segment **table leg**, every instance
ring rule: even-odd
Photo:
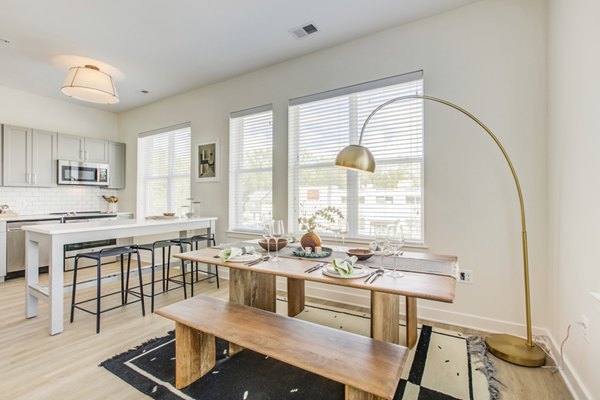
[[[276,293],[275,280],[276,276],[257,272],[230,268],[229,291],[229,301],[235,303],[250,306],[272,312],[276,312]],[[229,356],[233,356],[244,348],[230,342],[229,349]]]
[[[413,297],[406,296],[406,333],[407,337],[406,344],[408,348],[413,348],[417,341],[417,299]]]
[[[60,242],[56,242],[52,240],[50,248],[49,283],[49,312],[50,334],[53,335],[63,332],[63,322],[64,284],[63,270],[64,254],[64,245]]]
[[[399,295],[384,293],[383,292],[371,291],[371,337],[377,339],[397,344],[399,344]]]
[[[25,271],[26,289],[26,318],[32,318],[38,315],[38,298],[32,294],[31,286],[35,285],[39,285],[39,242],[29,239],[29,234],[26,235],[26,267]]]
[[[301,279],[287,278],[287,286],[288,308],[288,316],[293,317],[297,315],[304,310],[305,304],[305,281]]]
[[[180,389],[185,387],[202,377],[212,369],[216,363],[216,353],[215,336],[210,334],[199,331],[182,324],[176,322],[176,373],[175,371],[176,388]]]

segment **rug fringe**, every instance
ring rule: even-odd
[[[109,363],[114,360],[120,357],[137,351],[144,347],[152,344],[160,340],[165,340],[169,336],[173,335],[175,331],[171,330],[172,331],[168,331],[166,335],[159,337],[152,338],[124,352],[117,354],[112,357],[101,362],[97,367],[105,367]]]
[[[476,357],[481,361],[482,365],[475,369],[485,375],[488,381],[488,388],[490,396],[490,400],[497,400],[501,398],[501,393],[499,385],[506,387],[507,386],[496,377],[496,369],[494,364],[487,354],[487,348],[485,343],[485,339],[479,336],[470,336],[466,338],[467,346],[467,350],[470,355]]]

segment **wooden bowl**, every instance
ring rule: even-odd
[[[356,248],[358,249],[350,249],[346,251],[346,254],[350,256],[356,256],[358,260],[359,261],[363,261],[368,259],[373,256],[374,252],[368,249],[360,249]]]
[[[265,239],[260,239],[258,243],[263,249],[271,251],[275,251],[276,249],[276,245],[275,239],[270,239],[267,247],[267,240]],[[288,242],[286,239],[282,238],[281,237],[278,241],[277,245],[279,250],[287,246]]]
[[[164,211],[163,216],[170,217],[175,216],[175,213],[173,212],[165,212]]]

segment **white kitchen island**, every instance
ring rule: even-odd
[[[215,225],[216,217],[207,217],[203,218],[162,220],[131,220],[97,221],[73,224],[54,224],[25,226],[26,238],[26,317],[31,318],[38,315],[38,300],[43,299],[49,303],[49,333],[53,335],[63,332],[63,314],[64,292],[63,271],[64,245],[88,241],[123,238],[179,232],[179,237],[185,237],[188,230],[205,229],[208,236],[215,232]],[[48,243],[50,249],[49,282],[47,288],[39,284],[39,243]]]

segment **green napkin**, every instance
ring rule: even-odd
[[[344,259],[336,258],[333,259],[332,264],[333,269],[341,275],[341,276],[346,277],[352,275],[354,271],[354,265],[358,259],[355,255]]]
[[[369,249],[374,252],[378,250],[379,248],[378,244],[374,241],[373,241],[369,243]]]
[[[218,256],[222,259],[222,261],[226,262],[233,258],[241,256],[245,254],[255,254],[255,249],[251,246],[247,246],[241,248],[233,247],[225,249],[220,252]]]

